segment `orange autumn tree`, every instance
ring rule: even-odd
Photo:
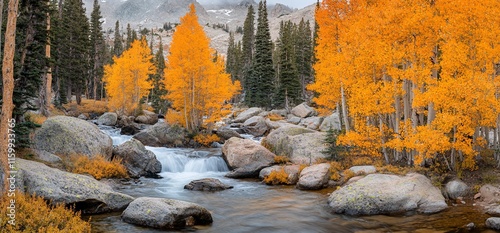
[[[138,114],[140,102],[143,97],[147,96],[151,87],[151,82],[147,80],[149,75],[154,73],[156,68],[151,61],[153,55],[144,37],[140,40],[135,40],[129,49],[123,52],[122,56],[113,58],[114,63],[111,65],[106,65],[104,79],[106,91],[108,95],[109,105],[111,109],[124,114]]]
[[[316,56],[319,61],[315,64],[316,82],[307,88],[320,94],[313,100],[320,106],[330,111],[338,107],[342,114],[342,122],[347,133],[337,141],[358,148],[358,153],[374,156],[383,156],[387,162],[405,160],[410,164],[421,164],[426,159],[442,159],[449,169],[475,169],[474,158],[482,148],[487,148],[491,143],[500,148],[500,117],[499,86],[500,42],[496,37],[500,31],[497,26],[500,21],[500,2],[495,0],[472,2],[464,0],[445,0],[439,1],[417,0],[324,0],[315,15],[320,29]]]
[[[202,26],[199,24],[194,5],[191,3],[189,12],[180,19],[180,23],[174,32],[165,70],[165,84],[168,91],[167,99],[171,101],[173,108],[178,111],[177,113],[170,111],[167,114],[167,119],[176,119],[171,116],[177,114],[179,123],[191,131],[197,131],[205,125],[216,121],[229,112],[229,105],[227,101],[240,90],[240,84],[232,82],[229,75],[225,72],[223,59],[220,57],[214,57],[215,51],[209,47],[209,39],[204,32]]]

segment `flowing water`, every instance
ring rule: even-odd
[[[144,178],[119,185],[117,191],[128,194],[134,197],[156,197],[177,199],[197,203],[207,208],[212,214],[214,221],[210,226],[199,226],[168,232],[199,232],[226,233],[250,232],[254,233],[267,232],[298,232],[302,233],[329,232],[417,232],[495,232],[484,229],[484,223],[487,217],[470,204],[450,207],[445,211],[434,215],[380,216],[354,217],[332,214],[327,207],[328,194],[334,189],[328,189],[320,191],[304,191],[298,190],[291,186],[268,186],[254,179],[240,180],[225,178],[228,169],[222,158],[220,149],[206,149],[162,148],[146,147],[154,152],[164,168],[161,173],[162,179],[154,179]],[[135,226],[121,221],[119,212],[110,214],[96,215],[91,217],[94,232],[162,232],[162,231]],[[231,189],[217,192],[208,192],[190,191],[182,188],[192,180],[208,177],[220,179],[224,183],[235,187]],[[120,136],[117,130],[106,127],[105,132],[112,136],[114,144],[119,144],[130,139],[130,136]],[[473,231],[468,231],[464,226],[472,222],[477,226]]]

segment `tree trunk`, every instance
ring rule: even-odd
[[[42,87],[40,91],[40,111],[44,116],[48,117],[50,114],[49,110],[51,102],[52,76],[52,72],[51,67],[52,66],[48,65],[45,69],[44,77],[42,79],[43,82]],[[50,36],[51,35],[47,34],[47,43],[45,46],[45,52],[46,58],[50,60],[51,56]],[[50,15],[51,14],[47,13],[47,33],[49,33],[51,25],[50,22]]]
[[[0,0],[0,51],[1,51],[3,43],[2,42],[2,35],[3,18],[4,1]]]
[[[342,108],[342,112],[345,128],[346,132],[349,132],[350,130],[350,126],[348,116],[348,111],[345,94],[343,84],[341,87],[341,96]]]
[[[12,112],[14,107],[13,102],[14,80],[14,59],[15,47],[16,27],[18,7],[18,0],[9,0],[8,7],[8,16],[5,37],[5,41],[2,71],[3,97],[3,100],[0,124],[0,159],[1,167],[0,192],[2,194],[8,190],[8,182],[6,182],[7,171],[9,171],[8,158],[9,124],[12,118]]]

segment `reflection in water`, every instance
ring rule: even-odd
[[[332,232],[420,232],[493,232],[484,229],[484,221],[488,217],[470,205],[453,207],[441,213],[430,215],[391,216],[381,216],[353,217],[331,214],[326,203],[328,195],[334,189],[329,189],[321,191],[300,191],[291,186],[267,186],[255,180],[236,180],[223,177],[228,170],[226,165],[220,156],[220,149],[207,149],[203,150],[155,148],[147,147],[156,154],[163,166],[162,179],[153,179],[141,178],[139,182],[119,186],[118,191],[136,197],[157,197],[177,199],[196,203],[206,207],[212,214],[214,221],[210,226],[201,226],[168,232],[201,232],[226,233],[297,232],[301,233]],[[139,227],[122,222],[119,213],[92,216],[93,232],[165,232],[157,230]],[[183,186],[192,180],[209,177],[220,179],[224,183],[235,187],[232,189],[216,192],[203,192],[184,190]],[[465,225],[472,222],[476,223],[476,229],[472,231],[465,230]],[[124,141],[128,139],[117,136],[117,141]]]

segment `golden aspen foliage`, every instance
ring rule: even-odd
[[[475,169],[475,157],[481,149],[491,144],[500,145],[499,118],[500,113],[498,67],[500,63],[500,41],[497,37],[500,32],[500,2],[495,0],[474,2],[463,0],[428,1],[424,0],[323,0],[315,15],[319,26],[316,56],[318,60],[315,65],[316,83],[307,87],[318,94],[314,100],[320,107],[330,110],[341,107],[346,134],[340,137],[338,142],[355,147],[358,155],[384,156],[386,162],[405,160],[410,164],[422,165],[425,159],[445,159],[449,169],[461,168]],[[490,133],[494,133],[494,138],[490,138]]]
[[[230,106],[227,102],[240,91],[240,84],[237,82],[233,83],[224,68],[224,62],[222,57],[214,56],[215,51],[208,46],[210,42],[198,20],[193,3],[191,4],[189,12],[180,19],[180,23],[174,32],[165,70],[165,85],[168,92],[167,97],[171,102],[173,107],[178,113],[169,111],[167,114],[167,119],[176,119],[185,127],[189,130],[196,131],[210,123],[216,122],[223,116],[228,115]],[[168,116],[170,114],[177,114],[177,116]],[[178,114],[183,118],[179,119]]]
[[[148,76],[154,73],[156,68],[151,61],[153,57],[145,38],[140,39],[142,40],[135,40],[129,49],[123,52],[122,56],[113,58],[114,63],[111,65],[107,65],[103,68],[105,72],[104,79],[106,91],[108,95],[109,105],[111,109],[120,113],[129,114],[139,114],[138,110],[140,109],[139,105],[142,98],[148,95],[152,83],[148,80]]]

